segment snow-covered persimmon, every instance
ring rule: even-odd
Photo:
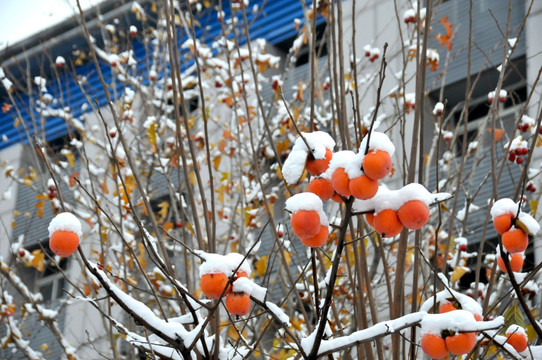
[[[501,235],[507,231],[511,228],[514,215],[510,213],[506,213],[495,217],[493,220],[493,225],[496,232],[500,235]]]
[[[245,277],[248,278],[248,276],[247,272],[240,270],[236,272],[235,276],[235,280],[241,278],[241,277]]]
[[[513,272],[517,272],[521,271],[522,268],[524,263],[523,254],[521,253],[514,253],[509,256],[509,261]],[[497,259],[497,264],[499,268],[502,272],[507,273],[507,270],[503,259],[502,256],[498,256]]]
[[[326,201],[330,199],[334,194],[334,190],[331,183],[331,180],[323,178],[312,178],[307,187],[306,191],[311,192],[315,194],[320,197],[322,201]]]
[[[66,257],[72,255],[77,249],[79,245],[81,234],[82,236],[81,223],[73,214],[66,212],[57,215],[51,221],[48,228],[50,238],[49,239],[49,246],[52,252],[62,257]]]
[[[247,293],[241,292],[231,292],[227,297],[225,303],[226,308],[231,315],[239,316],[243,316],[249,313],[251,306],[251,301],[250,297]]]
[[[305,245],[312,248],[320,247],[326,243],[329,236],[329,231],[328,226],[321,225],[320,230],[315,236],[306,238],[301,238],[301,242]]]
[[[442,359],[448,355],[449,353],[446,347],[445,340],[440,336],[431,333],[427,333],[422,336],[421,340],[420,345],[424,353],[428,356],[434,359]]]
[[[457,333],[454,335],[447,336],[445,339],[446,347],[448,351],[455,355],[461,355],[469,353],[474,347],[476,343],[476,333],[472,332],[467,333]]]
[[[319,215],[317,211],[311,210],[299,210],[292,214],[291,218],[291,222],[292,232],[300,238],[309,238],[315,236],[319,233],[321,224]]]
[[[338,194],[342,196],[347,197],[351,196],[350,186],[349,188],[350,181],[349,177],[344,168],[339,167],[333,172],[331,180],[332,181],[332,185],[334,189]]]
[[[511,325],[506,332],[507,341],[517,352],[521,352],[525,351],[528,345],[527,337],[525,332],[523,328],[522,328],[517,325]]]
[[[223,296],[227,295],[231,290],[231,286],[228,282],[228,277],[223,273],[208,273],[201,276],[200,281],[200,286],[202,291],[208,298],[216,300]]]
[[[375,215],[373,223],[375,230],[379,233],[384,237],[393,237],[399,234],[403,228],[396,211],[389,209],[381,211]]]
[[[430,215],[429,210],[426,204],[419,200],[410,200],[405,203],[400,207],[398,211],[398,215],[399,219],[404,226],[411,230],[418,230],[426,224],[429,219]]]
[[[522,229],[516,228],[518,229],[512,229],[503,233],[502,236],[502,243],[506,250],[511,254],[523,252],[527,249],[528,245],[528,236]]]
[[[375,196],[378,190],[379,185],[378,181],[371,178],[366,175],[361,175],[349,181],[349,190],[352,195],[356,198],[362,200],[366,200],[371,198]]]
[[[391,172],[392,166],[392,161],[390,156],[387,151],[379,150],[372,150],[367,153],[363,159],[363,170],[366,175],[372,179],[378,180],[383,178]]]
[[[332,151],[330,149],[326,149],[325,156],[323,159],[316,159],[310,153],[307,159],[305,167],[306,169],[311,175],[316,176],[320,175],[325,172],[328,168],[333,155]]]

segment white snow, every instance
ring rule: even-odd
[[[459,303],[462,309],[467,311],[473,314],[482,316],[483,312],[482,308],[479,303],[472,298],[464,294],[458,292],[452,289],[446,289],[436,294],[436,296],[430,296],[420,307],[420,311],[430,311],[434,305],[435,297],[437,303],[449,302],[450,299],[455,300]]]
[[[512,199],[506,198],[502,198],[495,202],[491,208],[491,212],[492,220],[496,218],[498,216],[506,214],[512,214],[515,216],[518,210],[518,204],[515,203]]]
[[[369,150],[379,150],[386,151],[391,157],[395,151],[395,147],[387,135],[381,132],[372,131],[370,138]],[[362,141],[359,150],[360,153],[365,153],[365,151],[367,144],[368,135],[366,135]]]
[[[282,172],[284,178],[288,184],[294,184],[298,182],[302,175],[309,152],[305,143],[301,137],[297,138],[292,150],[283,165]],[[317,159],[324,159],[327,149],[332,150],[335,146],[335,142],[331,136],[327,133],[322,131],[317,131],[309,133],[303,132],[301,134],[306,141],[314,158]]]
[[[196,254],[206,260],[200,265],[199,269],[200,277],[206,274],[215,273],[225,273],[228,277],[232,275],[235,270],[239,267],[239,271],[245,271],[249,277],[252,271],[248,260],[242,255],[238,253],[231,253],[224,255],[208,253],[199,250],[195,250]]]
[[[488,321],[476,321],[476,320],[471,312],[464,310],[456,310],[445,313],[439,314],[427,314],[421,322],[421,334],[430,333],[438,335],[444,330],[461,331],[481,331],[489,329],[497,328],[504,325],[504,317],[500,316],[496,317],[494,320]]]
[[[505,333],[508,335],[510,334],[517,333],[525,336],[526,338],[527,336],[525,329],[516,324],[513,324],[509,326]]]
[[[305,192],[294,195],[286,200],[285,206],[288,211],[292,213],[302,210],[312,210],[318,212],[320,219],[321,225],[328,226],[329,222],[326,214],[323,210],[323,202],[315,193]]]
[[[71,213],[67,212],[64,212],[59,214],[52,219],[48,227],[49,235],[50,236],[56,231],[60,230],[73,232],[74,233],[81,237],[82,235],[81,223],[77,217]]]
[[[396,190],[390,190],[384,186],[380,186],[377,193],[373,198],[366,200],[355,200],[353,207],[353,212],[369,212],[374,210],[377,213],[383,210],[388,209],[398,210],[405,202],[412,200],[420,200],[428,206],[438,201],[442,201],[451,197],[451,195],[447,193],[443,193],[431,194],[423,185],[416,183],[406,184],[403,188]]]
[[[526,226],[528,230],[529,234],[534,235],[540,230],[540,226],[538,222],[529,214],[528,213],[520,212],[519,217],[518,215],[518,220]]]
[[[351,179],[361,175],[361,164],[363,157],[363,153],[356,154],[352,151],[348,150],[342,150],[333,154],[333,157],[330,162],[328,170],[324,173],[324,177],[331,179],[330,178],[334,171],[339,168],[344,168],[346,172]]]
[[[441,102],[437,102],[434,107],[433,112],[434,115],[441,115],[444,109],[444,104]]]

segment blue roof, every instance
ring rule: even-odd
[[[250,25],[250,39],[262,38],[274,45],[295,36],[297,32],[294,28],[294,19],[298,18],[303,22],[303,10],[300,2],[289,0],[252,0],[247,11],[247,20]],[[48,81],[48,91],[56,99],[62,98],[64,104],[58,104],[58,109],[69,107],[70,114],[77,119],[83,115],[82,105],[97,100],[100,107],[106,104],[105,94],[97,75],[93,62],[89,62],[76,68],[76,74],[66,72],[60,75],[59,81]],[[10,111],[0,113],[0,137],[7,136],[8,142],[0,140],[0,149],[6,148],[16,143],[28,140],[22,126],[15,127],[17,113],[14,106]],[[198,19],[201,26],[196,29],[196,37],[205,43],[209,43],[220,35],[222,31],[220,22],[216,21],[216,10],[209,9],[201,14]],[[40,120],[38,113],[34,110],[29,112],[30,106],[35,100],[39,94],[36,86],[32,98],[25,94],[18,93],[14,94],[15,100],[23,121],[27,124],[31,134],[42,129],[33,129],[32,118],[39,124]],[[46,118],[45,129],[45,135],[48,141],[67,134],[66,123],[61,117]],[[138,62],[137,71],[138,75],[145,75],[147,67],[144,43],[135,40],[132,44],[135,58]],[[117,92],[122,93],[124,84],[113,77],[111,66],[102,61],[100,68],[106,83],[115,85]],[[75,79],[84,75],[88,80],[82,85],[83,91]],[[230,18],[230,7],[223,9],[226,19]],[[242,14],[238,13],[237,17],[242,21]],[[325,20],[318,18],[319,24]],[[242,44],[247,39],[241,39]],[[186,37],[179,42],[184,41]]]

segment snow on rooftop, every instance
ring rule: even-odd
[[[78,218],[71,213],[67,212],[63,212],[55,216],[51,221],[48,228],[50,237],[54,232],[61,230],[62,231],[69,231],[74,233],[81,237],[82,235],[81,223]]]

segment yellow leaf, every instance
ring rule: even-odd
[[[66,158],[69,164],[69,167],[72,168],[75,166],[75,158],[74,154],[71,151],[67,150],[63,150],[63,154]]]
[[[32,187],[32,178],[28,175],[23,178],[23,184],[30,187],[31,185]]]
[[[44,201],[41,201],[34,205],[37,214],[40,219],[43,218],[44,206]]]
[[[289,252],[285,251],[284,250],[284,254],[285,260],[288,266],[290,265],[291,260],[291,256]]]
[[[32,250],[33,259],[32,257],[31,265],[36,269],[41,272],[44,268],[44,261],[45,255],[41,252],[42,251],[38,249],[33,251]]]
[[[44,343],[42,344],[41,344],[40,348],[42,351],[46,351],[49,347],[48,344]]]
[[[538,203],[539,205],[538,201],[534,200],[529,200],[529,204],[531,212],[533,215],[537,213]]]
[[[160,209],[158,212],[158,214],[162,220],[166,218],[168,214],[169,207],[169,203],[166,201],[164,201],[160,203],[159,202],[158,206]]]
[[[192,171],[194,170],[190,171],[189,176],[189,180],[191,184],[191,185],[196,186],[197,184],[197,179],[194,171]]]
[[[465,267],[461,267],[457,266],[459,267],[455,267],[453,272],[451,276],[451,280],[453,284],[454,283],[457,281],[464,275],[470,271],[470,269]]]
[[[526,325],[526,332],[528,339],[529,342],[531,342],[536,338],[537,334],[532,325],[528,325],[527,327]]]
[[[148,140],[151,145],[152,151],[154,153],[156,153],[157,150],[156,145],[157,140],[156,131],[156,124],[154,123],[152,123],[146,133],[147,135]]]
[[[516,228],[518,227],[520,228],[526,233],[530,235],[535,235],[530,232],[528,227],[522,222],[518,219],[520,218],[516,218],[515,223]]]
[[[538,147],[542,146],[542,137],[540,136],[538,136],[537,139],[536,143],[536,147]]]
[[[13,216],[16,217],[21,214],[20,211],[14,210],[13,212]]]
[[[45,194],[38,194],[40,195],[36,195],[36,199],[41,200],[47,200],[50,198]]]
[[[221,162],[221,157],[220,155],[216,157],[213,160],[213,165],[215,170],[218,170],[218,168]]]
[[[255,268],[256,268],[256,273],[257,273],[259,277],[263,277],[266,271],[267,267],[267,262],[268,256],[262,256],[258,261]]]

